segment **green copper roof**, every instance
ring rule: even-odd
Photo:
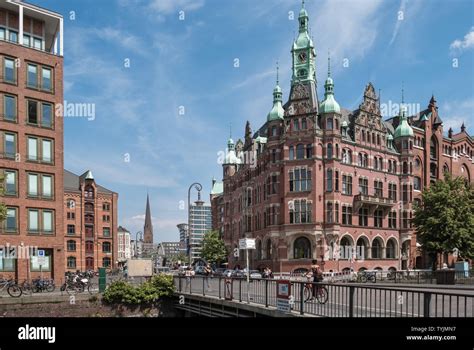
[[[328,78],[326,79],[325,86],[325,98],[321,103],[319,109],[320,113],[340,113],[340,107],[334,97],[334,84],[333,80],[330,75],[330,60],[328,57]]]
[[[223,193],[223,182],[215,182],[211,190],[211,195],[214,194],[219,194]]]
[[[389,140],[393,140],[393,136],[389,133],[387,136],[388,141]]]
[[[413,130],[409,124],[406,116],[406,112],[405,107],[402,107],[402,114],[400,123],[396,129],[395,132],[394,137],[395,139],[399,137],[413,137],[414,133]]]
[[[276,120],[283,119],[284,115],[284,110],[282,106],[282,90],[280,86],[279,85],[279,74],[278,76],[279,69],[277,64],[277,76],[276,85],[273,91],[273,106],[271,110],[267,116],[267,121],[271,121]]]

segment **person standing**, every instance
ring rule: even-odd
[[[213,271],[209,263],[204,267],[204,276],[208,291],[209,290],[211,290],[211,287],[209,281],[209,277],[213,276],[212,275],[212,271]]]

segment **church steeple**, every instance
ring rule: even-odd
[[[151,213],[149,200],[149,196],[147,193],[146,212],[145,216],[144,233],[144,243],[153,243],[153,229],[151,217]]]

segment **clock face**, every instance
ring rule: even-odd
[[[300,52],[302,53],[299,53],[298,57],[300,62],[303,63],[307,62],[306,61],[307,57],[305,52]]]

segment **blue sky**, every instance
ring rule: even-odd
[[[250,121],[254,131],[263,124],[272,104],[272,92],[275,82],[275,61],[280,61],[280,83],[286,100],[290,87],[291,45],[298,26],[296,19],[301,5],[300,0],[106,0],[33,0],[35,4],[62,13],[65,18],[65,101],[76,103],[95,103],[96,119],[65,118],[65,167],[77,173],[91,169],[98,183],[119,193],[119,223],[134,232],[142,230],[147,190],[150,195],[156,241],[178,240],[177,223],[186,222],[186,208],[179,205],[187,200],[187,188],[194,180],[204,184],[204,198],[208,200],[211,178],[222,179],[222,168],[217,162],[217,152],[225,150],[231,122],[234,139],[242,137],[246,120]],[[321,83],[327,75],[327,52],[330,51],[336,98],[343,107],[354,110],[360,103],[365,85],[371,80],[382,93],[382,103],[400,103],[403,81],[406,102],[418,104],[423,110],[434,92],[446,130],[451,125],[456,133],[464,120],[470,133],[474,133],[474,6],[471,0],[378,1],[374,0],[306,0],[317,54],[317,78]],[[322,82],[318,88],[319,96],[323,96]],[[182,9],[185,16],[184,21],[178,18]],[[184,106],[184,115],[179,114],[179,106]],[[235,58],[239,59],[239,67],[234,67]],[[131,67],[124,67],[128,58]]]

